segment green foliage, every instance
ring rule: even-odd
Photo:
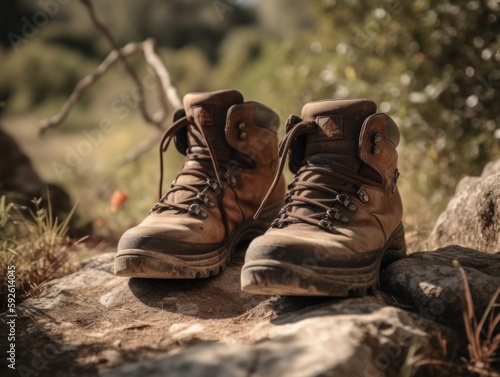
[[[167,49],[161,49],[160,54],[171,75],[180,94],[192,91],[212,90],[207,79],[211,74],[212,67],[206,56],[200,50],[193,46],[187,46],[177,50]]]
[[[16,53],[11,53],[4,62],[5,68],[0,73],[0,81],[13,92],[9,102],[10,111],[19,112],[30,111],[35,107],[56,100],[62,101],[69,95],[79,80],[94,69],[94,64],[83,56],[73,51],[38,40],[34,40]],[[80,105],[85,105],[85,99]]]
[[[68,248],[68,242],[66,236],[68,229],[68,224],[75,210],[76,205],[64,221],[60,221],[53,216],[50,199],[46,209],[41,206],[42,199],[33,199],[32,203],[35,205],[35,212],[29,211],[29,218],[25,217],[13,203],[7,203],[7,198],[3,195],[0,199],[0,275],[7,276],[8,266],[15,266],[16,272],[16,298],[21,300],[29,296],[43,283],[56,277],[64,275],[70,271],[67,252]],[[6,299],[5,284],[0,290],[1,300]],[[0,307],[4,307],[5,302],[0,301]]]
[[[386,112],[393,116],[401,128],[403,138],[400,148],[401,186],[409,212],[417,211],[421,208],[428,208],[437,213],[443,208],[459,179],[465,174],[478,174],[487,161],[500,157],[500,116],[494,104],[500,102],[500,49],[498,5],[491,2],[449,1],[411,1],[383,2],[374,1],[327,1],[301,6],[313,8],[312,25],[299,33],[289,32],[282,41],[266,43],[260,58],[247,69],[240,72],[236,84],[252,96],[270,104],[286,117],[291,112],[299,112],[302,105],[308,101],[329,98],[362,97],[374,99],[379,105],[379,111]],[[281,0],[282,7],[288,4],[287,0]]]
[[[11,213],[14,207],[14,203],[6,203],[6,197],[2,196],[0,199],[0,249],[6,253],[4,256],[6,264],[10,262],[14,255],[14,254],[8,256],[6,251],[9,251],[16,247],[18,243],[16,239],[12,235],[12,230],[13,224],[10,220]]]
[[[241,72],[247,70],[250,64],[254,62],[260,55],[262,51],[262,41],[265,35],[260,31],[252,27],[246,28],[238,28],[233,30],[224,40],[219,48],[218,53],[219,59],[218,64],[214,67],[213,78],[211,87],[219,87],[223,82],[230,86],[230,82],[241,75]]]

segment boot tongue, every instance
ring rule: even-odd
[[[360,131],[363,123],[366,118],[376,112],[376,107],[375,103],[369,100],[359,99],[353,100],[331,100],[314,102],[306,104],[302,110],[302,119],[309,121],[315,121],[318,125],[317,131],[307,133],[305,153],[306,158],[319,154],[325,154],[344,155],[347,161],[354,159],[358,160],[358,143]]]
[[[205,136],[209,141],[215,152],[215,156],[218,160],[221,166],[230,159],[231,146],[226,142],[225,133],[226,117],[229,107],[243,102],[243,98],[242,94],[234,90],[223,90],[223,91],[200,93],[192,93],[185,95],[183,103],[187,118],[191,121],[203,128]],[[201,169],[207,172],[213,171],[212,162],[207,159],[207,145],[201,132],[194,126],[188,125],[187,130],[188,147],[191,151],[190,154],[199,154],[198,158],[186,160],[183,168],[194,169]],[[177,203],[192,199],[195,194],[188,190],[178,190],[168,193],[167,200]],[[204,180],[193,175],[187,174],[182,174],[176,180],[177,184],[195,186],[204,184]]]
[[[202,93],[193,93],[187,94],[184,98],[184,106],[188,119],[202,127],[205,135],[211,144],[219,161],[228,161],[230,155],[231,149],[226,140],[224,131],[226,122],[226,116],[230,107],[243,102],[243,97],[240,92],[233,90],[221,90],[221,91]],[[187,135],[189,147],[207,147],[201,132],[195,127],[188,127]]]
[[[306,140],[303,164],[328,166],[333,169],[349,170],[357,174],[363,166],[358,154],[359,135],[365,119],[376,112],[376,104],[369,100],[359,99],[357,100],[331,100],[308,103],[303,107],[301,116],[304,121],[315,121],[318,126],[316,130],[306,134]],[[307,172],[302,175],[299,179],[328,186],[333,185],[342,185],[346,183],[330,176]],[[302,204],[294,209],[295,213],[305,216],[308,216],[318,211],[317,207],[306,204]],[[314,190],[303,190],[297,195],[313,199],[325,199],[325,195],[322,191]],[[332,197],[332,201],[336,198]]]

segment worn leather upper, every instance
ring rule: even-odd
[[[356,100],[319,101],[304,105],[301,118],[290,117],[287,133],[298,127],[290,149],[292,165],[296,175],[289,187],[286,204],[270,230],[252,242],[247,252],[246,263],[256,263],[260,260],[272,260],[308,266],[312,269],[372,264],[388,244],[390,238],[401,225],[403,211],[401,199],[397,187],[397,146],[399,142],[399,131],[393,120],[387,114],[377,114],[375,105],[372,101],[360,99]]]
[[[185,149],[186,159],[174,183],[176,188],[164,196],[165,203],[175,203],[182,208],[197,204],[201,212],[199,217],[176,207],[158,206],[137,226],[127,231],[120,240],[118,249],[152,249],[174,255],[205,253],[224,244],[234,230],[251,220],[277,170],[277,153],[278,143],[276,131],[279,125],[279,118],[275,112],[263,105],[255,102],[244,102],[241,93],[233,90],[187,94],[184,99],[184,112],[177,113],[177,118],[186,116],[186,125],[177,132],[176,146],[181,151]],[[285,189],[283,180],[269,202],[267,217],[269,222],[274,218],[282,203]],[[211,152],[215,158],[222,186],[215,184],[213,188],[207,186],[207,178],[216,181],[214,165],[210,157]],[[200,191],[205,197],[206,203],[198,199],[193,192],[182,187],[187,187]]]

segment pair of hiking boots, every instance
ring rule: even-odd
[[[291,115],[286,122],[286,134],[278,147],[277,133],[280,123],[278,115],[268,107],[256,102],[244,102],[242,94],[233,89],[214,92],[187,94],[184,98],[184,109],[174,113],[174,122],[166,131],[161,141],[160,156],[173,140],[178,151],[185,155],[185,162],[167,193],[163,194],[160,178],[160,198],[143,222],[124,233],[119,242],[115,263],[115,273],[120,276],[177,279],[203,278],[219,274],[227,265],[238,246],[249,242],[241,274],[241,286],[244,291],[260,294],[330,296],[364,295],[377,287],[380,267],[405,255],[406,247],[402,222],[402,204],[397,185],[398,174],[396,149],[400,136],[397,126],[388,115],[376,112],[376,103],[364,99],[319,101],[305,104],[301,117]],[[283,169],[288,156],[289,168],[295,176],[286,189]]]

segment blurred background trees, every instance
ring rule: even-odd
[[[120,45],[153,37],[158,41],[161,54],[181,95],[193,91],[235,88],[243,92],[247,99],[263,102],[278,111],[284,120],[291,112],[300,115],[301,106],[309,101],[328,98],[367,97],[377,101],[380,111],[389,113],[400,125],[403,137],[400,149],[402,178],[401,187],[405,203],[407,225],[419,232],[432,225],[436,216],[445,206],[459,179],[466,174],[479,174],[486,161],[500,157],[500,2],[493,0],[417,0],[365,1],[219,0],[149,0],[140,2],[132,0],[111,0],[94,4],[98,15],[108,26]],[[50,163],[64,160],[70,148],[82,138],[82,130],[96,128],[102,119],[111,119],[117,130],[59,182],[69,189],[75,199],[92,202],[88,213],[104,215],[107,197],[117,187],[130,193],[129,212],[123,216],[131,221],[142,218],[154,200],[157,175],[156,151],[148,153],[135,163],[116,168],[116,161],[152,131],[142,122],[133,99],[133,87],[121,68],[116,68],[84,96],[66,122],[39,140],[35,135],[38,120],[56,113],[80,78],[91,72],[109,52],[110,47],[93,27],[81,3],[75,0],[22,0],[0,4],[1,45],[0,50],[0,109],[5,127],[19,138],[47,179],[58,181]],[[147,71],[138,57],[129,60],[146,76]],[[121,106],[128,108],[127,114],[117,111]],[[169,154],[170,161],[178,161],[174,154]],[[172,177],[177,166],[172,162]]]

